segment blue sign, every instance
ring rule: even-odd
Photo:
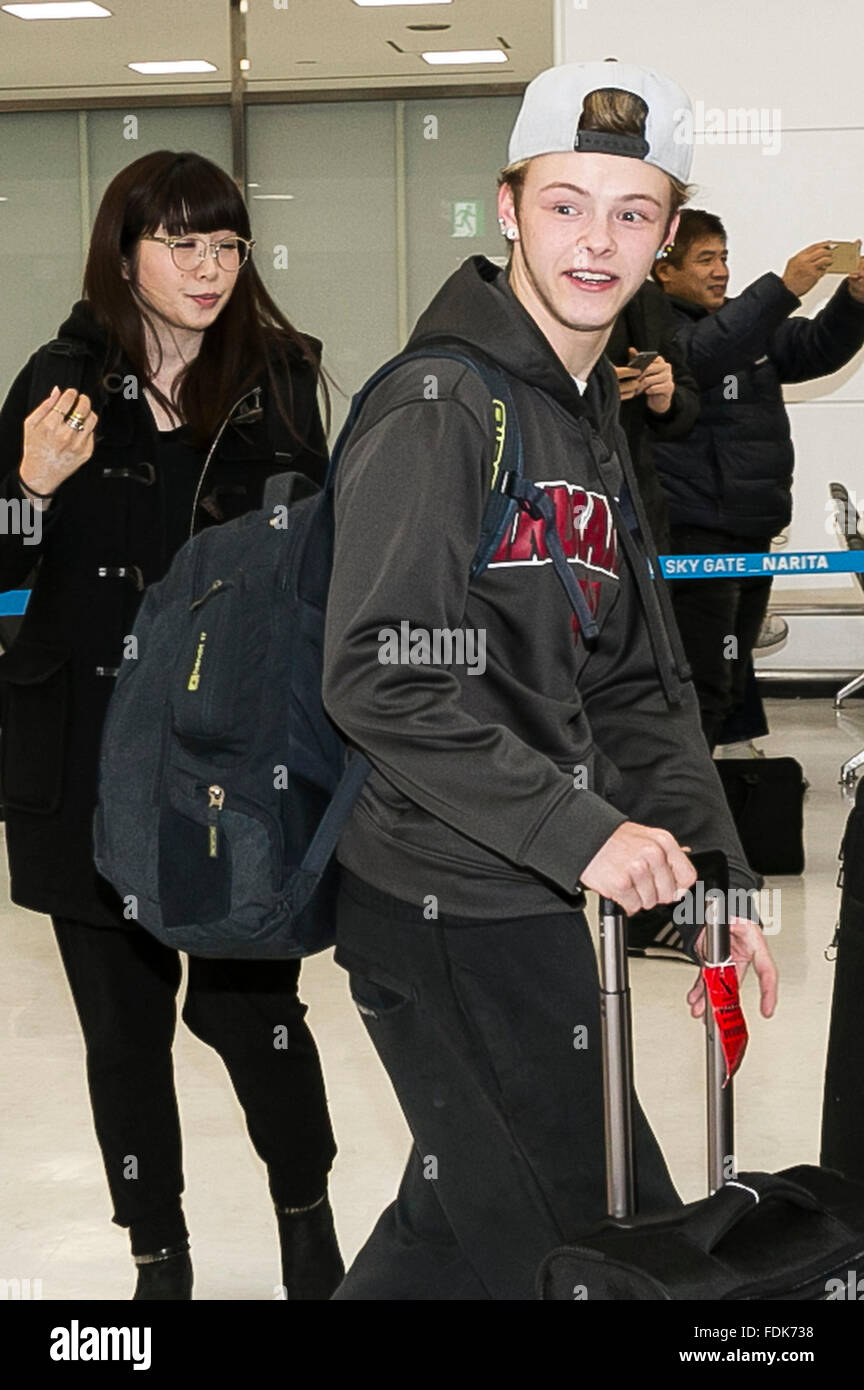
[[[781,574],[809,575],[864,572],[864,550],[836,552],[784,552],[729,554],[665,555],[659,557],[663,574],[668,580],[728,577],[766,577]]]
[[[30,594],[30,590],[12,590],[0,593],[0,617],[7,616],[19,616],[24,614]]]

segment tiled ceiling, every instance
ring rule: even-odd
[[[372,7],[356,5],[353,0],[249,0],[246,20],[250,94],[360,88],[523,83],[552,62],[553,0],[454,0],[450,3]],[[23,21],[0,10],[0,102],[149,97],[199,93],[219,95],[229,90],[229,0],[99,0],[111,13],[110,19]],[[508,61],[491,65],[430,67],[420,55],[425,50],[492,49],[503,48]],[[126,66],[131,61],[206,58],[217,70],[190,77],[137,75]],[[449,27],[418,30],[414,25]]]

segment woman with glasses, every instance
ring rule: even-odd
[[[326,444],[317,402],[321,344],[294,329],[269,296],[252,262],[248,212],[233,180],[202,156],[162,151],[142,157],[117,175],[105,193],[94,224],[82,295],[53,342],[34,354],[13,383],[0,416],[1,495],[31,516],[30,533],[0,535],[0,589],[20,588],[38,560],[19,640],[0,660],[3,738],[0,752],[13,902],[50,916],[84,1035],[90,1097],[117,1225],[128,1228],[137,1272],[136,1299],[190,1299],[193,1272],[182,1206],[181,1139],[171,1059],[182,958],[147,935],[93,865],[91,837],[101,726],[144,588],[160,579],[189,535],[259,506],[268,475],[296,470],[320,485],[326,468]],[[243,1109],[253,1147],[265,1164],[278,1219],[284,1292],[288,1299],[328,1299],[343,1274],[326,1188],[335,1149],[317,1051],[297,993],[299,962],[189,959],[183,1018],[192,1031],[221,1055]],[[230,1174],[218,1174],[219,1191],[230,1185]]]

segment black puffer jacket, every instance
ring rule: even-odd
[[[842,368],[864,344],[864,304],[854,300],[843,281],[827,304],[814,318],[788,317],[800,302],[776,273],[768,272],[714,313],[672,295],[668,298],[679,323],[677,338],[701,390],[701,415],[687,440],[653,443],[653,457],[668,500],[671,523],[693,525],[749,537],[773,535],[787,525],[791,516],[791,486],[794,458],[789,421],[782,395],[782,385],[828,375]]]
[[[315,374],[295,348],[291,374],[294,421],[305,447],[293,439],[278,413],[265,378],[232,413],[202,477],[195,465],[169,478],[153,416],[145,399],[127,400],[121,392],[101,397],[95,447],[91,460],[62,484],[44,517],[41,545],[24,544],[22,535],[0,534],[0,590],[22,587],[37,560],[39,567],[18,640],[0,659],[1,722],[0,767],[5,800],[12,900],[22,906],[100,925],[123,925],[118,898],[93,867],[91,825],[97,790],[98,752],[104,715],[144,587],[161,579],[185,534],[259,506],[268,475],[295,469],[321,483],[326,465],[326,448],[317,405]],[[29,409],[35,354],[12,384],[0,416],[0,498],[21,498],[16,476],[21,457],[23,421]],[[104,358],[105,342],[84,300],[60,329],[61,336],[85,342],[98,362]],[[171,507],[182,506],[188,525],[168,521],[169,498]],[[63,384],[61,358],[56,383]]]
[[[616,320],[606,348],[606,355],[615,366],[627,366],[629,361],[628,347],[635,347],[638,351],[655,350],[672,366],[676,389],[669,410],[661,416],[649,408],[643,394],[621,403],[620,416],[640,490],[658,551],[663,554],[669,545],[667,505],[652,456],[652,446],[655,441],[677,440],[689,435],[699,414],[699,389],[687,365],[685,354],[676,340],[677,320],[667,297],[659,286],[647,280]]]

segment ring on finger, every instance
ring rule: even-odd
[[[74,429],[79,432],[83,431],[85,422],[87,417],[82,415],[76,411],[72,411],[67,418],[67,423]]]

